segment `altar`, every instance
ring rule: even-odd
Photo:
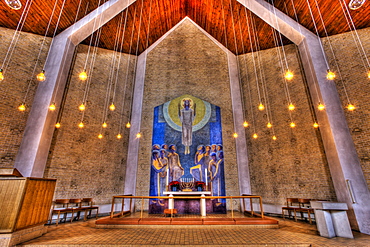
[[[207,196],[211,195],[211,191],[167,191],[162,193],[170,197],[168,201],[168,209],[173,209],[175,208],[179,214],[192,213],[200,213],[202,217],[203,216],[206,216],[207,211],[209,213],[213,212],[212,207],[212,202],[208,203],[209,205],[207,210],[207,202],[205,198],[206,194]],[[197,199],[192,199],[191,196],[201,197],[203,198]],[[176,195],[178,198],[179,196],[178,200],[175,200]],[[190,197],[188,198],[183,198],[185,197]],[[198,209],[199,211],[196,210]]]

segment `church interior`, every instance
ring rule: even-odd
[[[32,240],[27,246],[45,246],[38,239],[54,239],[56,244],[75,243],[71,240],[78,235],[67,231],[87,232],[115,245],[209,245],[300,246],[369,246],[370,232],[370,1],[360,0],[52,0],[2,0],[0,6],[0,202],[0,246],[13,246]],[[60,211],[56,220],[55,200],[80,198],[91,208],[82,210],[85,219],[70,223],[59,223],[59,216],[72,222],[76,211]],[[234,219],[234,214],[253,212],[271,218],[276,229],[246,227]],[[104,222],[117,212],[139,216],[135,223],[119,230]],[[232,218],[233,226],[209,223],[219,214]],[[173,224],[183,216],[196,218],[204,225]],[[327,217],[332,217],[334,235],[329,237],[324,234]],[[159,215],[152,225],[143,223],[142,216]],[[307,206],[300,202],[294,207],[289,199],[306,199]],[[346,222],[350,236],[340,234]],[[179,232],[191,237],[173,240]],[[26,221],[35,222],[43,213],[44,219],[26,226]],[[288,237],[284,235],[283,229],[294,229]],[[293,236],[312,233],[296,241]],[[85,240],[78,244],[96,245]],[[116,236],[129,236],[118,241]]]

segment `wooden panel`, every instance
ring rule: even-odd
[[[27,182],[25,195],[24,196],[23,203],[21,208],[16,226],[16,230],[22,229],[31,226],[48,223],[47,222],[51,206],[55,188],[56,180],[52,179],[43,179],[29,178]]]
[[[8,233],[28,227],[46,223],[48,219],[56,183],[56,179],[28,178],[2,178],[0,181],[0,233]]]
[[[0,233],[7,233],[12,232],[15,226],[19,209],[22,201],[25,186],[26,186],[26,178],[18,178],[16,179],[0,179],[0,209],[1,207],[0,214]]]
[[[83,43],[113,50],[115,49],[127,53],[140,54],[186,16],[188,16],[226,47],[236,54],[246,53],[252,50],[267,49],[282,44],[276,44],[273,39],[271,27],[263,21],[249,12],[235,0],[137,0],[124,12],[114,18],[103,27],[97,41],[90,42],[90,36]],[[308,0],[309,6],[306,0],[283,0],[279,1],[265,0],[275,5],[280,10],[295,20],[297,15],[298,22],[316,34],[315,24],[320,36],[332,35],[342,33],[351,30],[340,4],[342,0]],[[62,10],[60,21],[55,33],[58,34],[76,22],[74,18],[80,19],[106,1],[106,0],[73,0],[65,1],[65,5],[62,9],[63,0],[46,1],[42,0],[33,0],[22,30],[28,32],[44,35],[50,18],[52,22],[46,36],[52,37],[55,29],[59,14]],[[15,29],[19,21],[24,7],[18,11],[12,10],[4,4],[0,4],[0,26]],[[370,27],[370,1],[366,1],[364,5],[358,10],[350,12],[357,29]],[[55,3],[57,3],[54,15],[51,15]],[[283,43],[291,43],[285,37]],[[116,36],[122,42],[116,43]],[[325,26],[321,22],[320,15],[322,16]],[[313,19],[311,18],[310,9],[312,9]],[[82,5],[77,13],[80,1]],[[121,40],[123,32],[125,37]]]

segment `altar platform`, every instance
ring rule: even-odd
[[[153,225],[151,226],[159,225],[163,226],[168,225],[172,226],[179,225],[205,226],[236,225],[241,225],[253,228],[279,228],[279,221],[275,219],[267,217],[266,216],[262,218],[257,215],[253,216],[239,212],[231,212],[229,211],[225,214],[209,214],[205,217],[197,214],[177,214],[173,217],[169,216],[164,216],[164,214],[149,214],[146,212],[127,213],[123,215],[116,215],[112,218],[109,216],[96,220],[95,224],[97,228],[124,228],[128,226]]]
[[[225,226],[230,225],[239,225],[259,227],[270,228],[278,228],[278,221],[274,219],[264,216],[263,209],[262,197],[255,195],[229,196],[205,196],[210,192],[203,191],[201,192],[168,192],[169,196],[151,197],[153,196],[141,196],[123,195],[113,196],[111,212],[110,216],[98,219],[96,222],[96,227],[101,228],[123,228],[127,226],[154,225],[170,226],[181,225],[206,226],[219,225]],[[157,204],[161,204],[161,210],[156,213],[146,210],[142,207],[132,212],[131,210],[125,210],[125,208],[132,209],[133,199],[140,200],[140,205],[144,205],[144,200],[156,200]],[[199,201],[199,212],[193,213],[181,213],[183,208],[177,207],[175,202],[180,199],[187,199]],[[207,202],[211,202],[211,204],[225,204],[225,200],[229,200],[231,206],[230,210],[222,210],[222,214],[217,212],[213,209],[213,213],[206,213]],[[243,208],[247,209],[245,200],[249,200],[249,210],[240,211],[233,209],[233,200],[239,200],[242,199]],[[258,210],[254,208],[252,200],[258,200]],[[116,202],[121,200],[121,209],[117,212]],[[166,211],[171,211],[172,213],[165,214]]]

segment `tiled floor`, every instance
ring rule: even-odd
[[[58,226],[52,225],[48,227],[48,232],[41,237],[24,243],[17,246],[27,246],[31,247],[46,246],[54,247],[81,246],[105,247],[112,246],[151,246],[155,245],[164,246],[228,246],[226,245],[239,246],[285,246],[370,246],[370,236],[356,232],[353,232],[355,239],[349,239],[337,237],[330,239],[319,236],[315,225],[311,225],[305,222],[294,222],[293,220],[277,218],[280,222],[280,229],[250,228],[242,226],[129,226],[123,229],[96,229],[93,218],[86,222],[81,221],[72,223],[65,223]]]

